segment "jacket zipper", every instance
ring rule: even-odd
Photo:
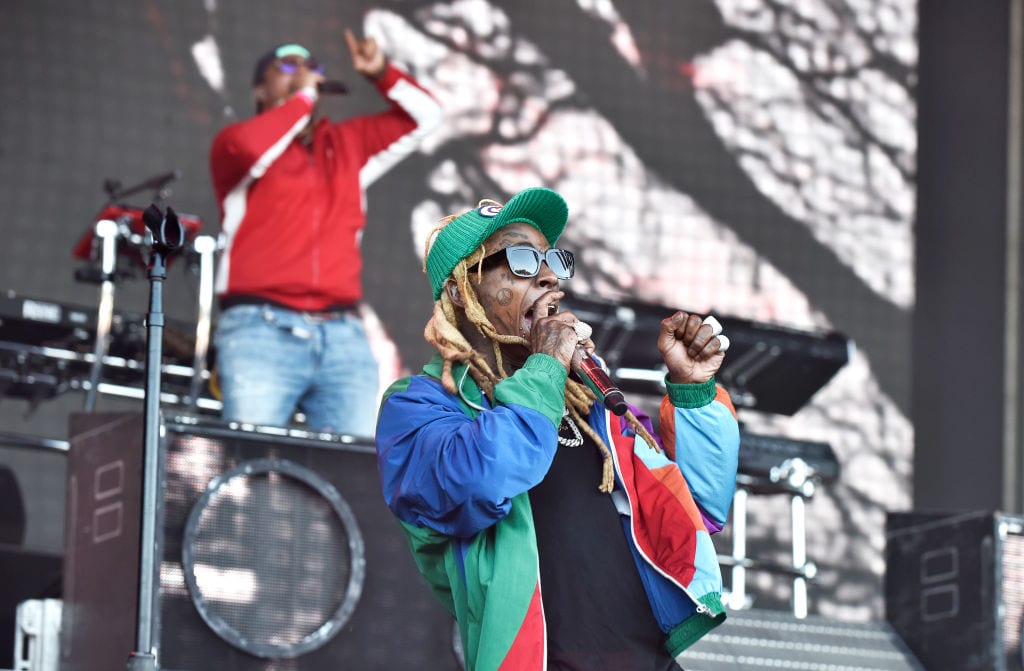
[[[628,488],[623,487],[623,491],[629,503],[630,511],[630,533],[635,548],[642,558],[661,575],[681,589],[686,596],[694,603],[697,613],[703,615],[709,615],[711,608],[694,597],[687,587],[683,585],[654,562],[643,550],[637,539],[634,526],[635,520],[633,513],[632,501]],[[611,442],[610,451],[615,469],[620,481],[623,480],[617,452],[612,436],[610,422],[610,412],[603,410],[606,438]]]

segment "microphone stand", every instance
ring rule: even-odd
[[[183,245],[184,231],[174,211],[168,206],[165,216],[156,205],[151,205],[143,212],[143,220],[152,237],[150,262],[148,272],[151,285],[149,308],[147,316],[147,342],[144,428],[144,458],[140,539],[140,558],[136,640],[136,649],[130,654],[127,664],[128,671],[154,671],[158,668],[154,640],[154,616],[157,605],[157,550],[160,544],[157,535],[158,509],[161,463],[159,439],[159,413],[163,328],[164,324],[163,303],[163,283],[166,278],[167,257]]]
[[[166,173],[155,176],[129,187],[122,187],[120,180],[109,179],[105,181],[104,188],[108,194],[109,202],[113,203],[141,191],[153,189],[159,201],[166,197],[164,193],[166,185],[182,176],[180,171],[176,169]]]

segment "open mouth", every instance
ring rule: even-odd
[[[543,296],[527,309],[523,319],[525,325],[524,329],[524,334],[528,336],[532,329],[533,322],[536,315],[540,310],[543,316],[550,316],[558,313],[559,306],[557,302],[548,303],[545,308],[543,304],[546,298]]]

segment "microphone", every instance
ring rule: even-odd
[[[581,344],[577,344],[577,355],[572,358],[571,368],[573,372],[583,383],[587,385],[611,412],[618,416],[624,415],[628,409],[623,393],[612,382],[598,360],[587,352]],[[584,322],[578,321],[573,325],[578,337],[581,341],[590,337],[592,333],[592,328]]]
[[[349,93],[346,85],[340,81],[334,80],[325,80],[317,83],[317,89],[318,93],[326,95],[340,95]]]

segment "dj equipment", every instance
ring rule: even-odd
[[[147,232],[143,217],[146,208],[112,204],[104,207],[95,220],[110,220],[117,224],[119,233],[118,254],[129,261],[137,269],[146,269],[149,259],[149,247],[146,242]],[[72,256],[76,259],[97,261],[101,254],[101,241],[95,232],[94,228],[90,227],[77,242],[72,251]],[[186,242],[194,240],[203,226],[201,219],[194,215],[178,214],[177,217],[183,227]],[[86,275],[79,275],[84,279]]]
[[[147,230],[144,218],[146,209],[125,204],[124,199],[144,191],[152,191],[151,199],[153,208],[170,194],[169,184],[181,176],[180,170],[174,170],[145,179],[137,184],[126,187],[118,180],[108,178],[103,182],[108,201],[93,220],[97,222],[107,220],[113,222],[117,228],[117,250],[120,255],[131,262],[135,268],[145,269],[149,262],[151,234]],[[102,242],[96,234],[95,226],[90,226],[73,248],[72,257],[100,263],[103,252]],[[178,213],[176,218],[182,226],[184,235],[182,242],[190,242],[196,238],[203,226],[202,220],[198,216]]]
[[[1024,624],[1024,518],[991,512],[978,511],[957,513],[892,512],[887,516],[885,594],[886,618],[928,669],[982,669],[994,671],[1020,671],[1024,666],[1022,631]]]
[[[853,343],[840,333],[802,331],[783,326],[724,316],[716,315],[731,343],[717,379],[729,391],[735,406],[792,416],[849,361]],[[594,328],[592,340],[624,392],[660,395],[664,393],[663,379],[666,371],[655,339],[662,321],[676,312],[673,308],[632,300],[611,301],[568,295],[561,301],[561,309],[569,309]]]
[[[203,222],[195,216],[175,214],[169,207],[166,218],[155,204],[168,195],[167,184],[181,176],[177,170],[152,177],[128,188],[110,178],[103,184],[110,200],[72,250],[72,257],[89,262],[76,272],[76,279],[100,284],[99,305],[89,308],[18,296],[12,290],[0,297],[0,396],[17,396],[35,403],[74,388],[86,393],[85,410],[92,411],[99,392],[143,399],[147,345],[144,315],[114,310],[115,281],[151,268],[164,239],[154,245],[154,236],[168,233],[167,223],[173,219],[175,242],[199,274],[197,315],[195,325],[168,323],[162,327],[161,342],[164,353],[161,375],[168,383],[161,400],[201,408],[219,409],[219,402],[203,397],[209,374],[207,367],[213,296],[213,256],[217,245],[211,236],[198,235]],[[145,209],[122,204],[123,197],[153,189],[154,204]],[[161,215],[147,228],[147,211]]]
[[[382,498],[373,445],[345,436],[225,423],[197,415],[165,415],[162,419],[162,497],[158,509],[159,594],[152,613],[160,668],[178,671],[247,671],[343,669],[457,670],[458,666],[452,640],[452,619],[432,595],[416,568],[404,537]],[[72,416],[61,656],[63,671],[106,671],[123,667],[133,644],[138,577],[142,414],[83,413]]]
[[[39,401],[51,398],[66,391],[87,389],[96,359],[94,351],[97,328],[97,310],[93,308],[21,296],[12,291],[0,294],[0,395]],[[102,392],[141,399],[144,384],[146,339],[144,314],[115,310],[109,324],[109,345],[102,359]],[[166,399],[179,402],[189,393],[195,375],[194,358],[195,326],[180,321],[168,320],[164,328],[164,353],[162,369]],[[200,401],[200,407],[219,407],[219,403],[207,395]]]
[[[779,483],[786,464],[800,458],[809,469],[818,483],[829,483],[838,479],[840,468],[838,460],[830,444],[822,442],[800,440],[741,431],[738,468],[738,472],[751,478],[751,483],[769,489],[773,483]]]

